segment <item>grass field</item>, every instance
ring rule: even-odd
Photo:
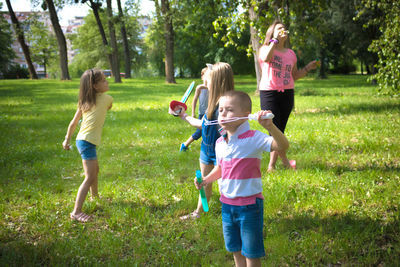
[[[51,80],[0,80],[0,266],[78,265],[99,266],[233,266],[233,256],[225,251],[222,233],[218,190],[215,184],[208,214],[195,221],[181,222],[178,217],[195,209],[198,194],[192,182],[198,163],[200,142],[194,143],[187,153],[179,153],[179,145],[193,133],[193,128],[167,113],[169,100],[180,98],[191,79],[178,79],[177,85],[166,85],[163,79],[132,79],[119,84],[110,83],[110,94],[114,99],[113,109],[108,113],[103,133],[102,144],[98,149],[100,169],[99,182],[100,200],[84,203],[84,211],[94,215],[94,221],[84,224],[69,221],[77,190],[83,178],[82,164],[76,148],[71,151],[63,151],[61,146],[68,124],[76,110],[78,80],[66,82]],[[320,266],[394,266],[400,263],[400,225],[399,221],[400,189],[400,99],[378,95],[375,87],[368,84],[365,76],[331,76],[326,80],[303,79],[296,83],[295,107],[288,124],[286,134],[290,142],[289,158],[298,160],[297,172],[285,170],[279,164],[277,171],[271,174],[266,172],[269,155],[265,154],[262,167],[265,200],[264,211],[264,237],[267,256],[262,260],[263,266],[315,265]],[[235,77],[236,89],[250,93],[253,100],[253,111],[259,110],[259,97],[254,95],[255,78],[247,77]],[[250,122],[252,128],[263,130],[256,122]]]

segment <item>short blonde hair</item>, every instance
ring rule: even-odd
[[[252,102],[250,97],[246,92],[238,91],[229,91],[225,93],[220,97],[230,97],[236,100],[238,100],[239,105],[242,111],[248,112],[251,113],[252,111]]]

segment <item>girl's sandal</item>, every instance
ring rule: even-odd
[[[193,219],[197,219],[200,218],[200,215],[196,210],[191,213],[187,215],[181,216],[180,219],[181,220]]]
[[[89,220],[93,217],[84,213],[74,214],[73,215],[71,212],[70,217],[72,220],[84,223],[89,221]]]

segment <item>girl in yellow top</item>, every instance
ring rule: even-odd
[[[83,117],[80,129],[76,139],[76,145],[81,156],[85,175],[85,179],[79,187],[75,204],[74,209],[70,215],[71,219],[81,222],[86,222],[92,217],[82,212],[82,206],[89,190],[91,191],[91,197],[98,197],[98,175],[99,169],[96,151],[96,146],[100,144],[102,130],[107,112],[112,106],[112,97],[103,93],[109,90],[108,83],[102,71],[97,69],[90,69],[85,71],[81,77],[78,107],[74,116],[68,127],[67,133],[63,142],[63,147],[66,151],[70,149],[70,139],[81,117]]]

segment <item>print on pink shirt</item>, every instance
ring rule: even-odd
[[[280,56],[276,55],[274,55],[273,60],[271,63],[271,68],[273,68],[273,75],[277,78],[281,78],[282,76],[282,59]],[[287,85],[290,83],[291,73],[292,66],[289,64],[288,63],[285,67],[283,79],[283,85]]]

